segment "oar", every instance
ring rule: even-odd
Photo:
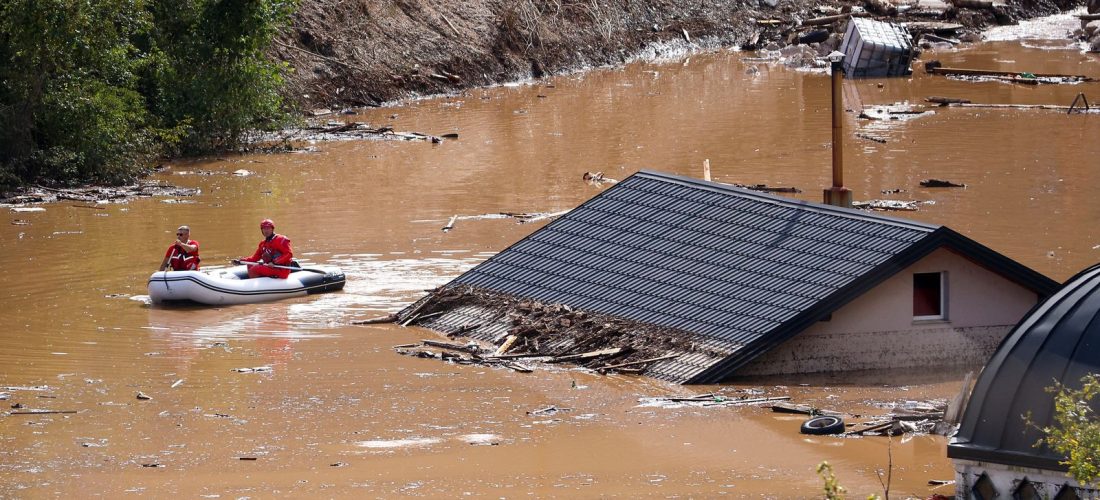
[[[286,266],[270,264],[264,264],[274,268],[285,269],[293,271],[305,271],[322,274],[327,274],[327,271],[317,269],[301,268]],[[261,265],[261,264],[257,262],[241,261],[237,261],[241,264],[248,266]]]

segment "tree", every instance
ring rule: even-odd
[[[38,181],[68,184],[87,182],[117,183],[132,179],[163,154],[197,154],[237,147],[248,130],[280,127],[288,117],[279,93],[287,65],[271,61],[265,51],[297,6],[297,0],[8,0],[0,3],[0,188]]]
[[[0,4],[0,186],[36,179],[118,181],[131,177],[157,152],[148,129],[149,118],[142,96],[133,89],[142,62],[130,41],[131,36],[146,29],[148,25],[143,0],[106,0],[91,2],[72,0],[10,0]]]
[[[153,20],[153,28],[148,41],[151,62],[143,85],[150,100],[150,108],[165,128],[177,128],[182,132],[180,147],[184,154],[201,154],[238,146],[243,133],[251,129],[280,126],[287,118],[279,91],[284,84],[283,73],[289,66],[268,59],[265,52],[282,26],[286,24],[298,4],[293,0],[164,0],[153,3],[150,10]]]

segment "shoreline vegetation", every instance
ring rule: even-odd
[[[335,0],[45,0],[13,0],[0,5],[0,171],[0,193],[27,186],[70,187],[86,184],[115,185],[135,182],[161,160],[240,150],[252,131],[277,131],[300,122],[305,109],[375,106],[410,97],[438,94],[626,62],[659,53],[658,47],[710,49],[733,46],[748,50],[805,43],[808,31],[827,29],[850,14],[882,16],[895,21],[930,20],[951,21],[970,31],[1074,8],[1083,2],[1070,0],[1010,0],[1007,5],[966,7],[946,2],[941,9],[889,9],[883,0],[812,2],[789,0],[717,0],[713,2],[521,0],[343,2]],[[836,24],[824,44],[837,42]],[[824,26],[810,22],[835,18]]]

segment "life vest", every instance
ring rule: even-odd
[[[174,271],[194,270],[198,270],[200,260],[198,249],[198,242],[190,239],[186,244],[196,246],[195,252],[191,253],[186,252],[174,244],[167,250],[167,255],[169,259],[169,264]]]
[[[280,234],[274,234],[272,238],[263,240],[260,245],[260,257],[264,262],[282,265],[286,265],[290,263],[290,257],[292,257],[292,252],[290,248],[290,239]]]

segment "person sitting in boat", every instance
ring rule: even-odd
[[[190,231],[189,226],[184,225],[179,227],[176,234],[177,238],[167,250],[163,261],[159,268],[159,271],[165,271],[170,265],[173,271],[198,270],[200,261],[199,254],[199,242],[189,239]]]
[[[289,276],[293,255],[289,240],[286,236],[275,233],[273,220],[265,219],[259,225],[264,238],[260,243],[256,251],[251,257],[232,260],[235,265],[244,262],[257,263],[248,267],[249,278],[268,277],[285,279]]]

